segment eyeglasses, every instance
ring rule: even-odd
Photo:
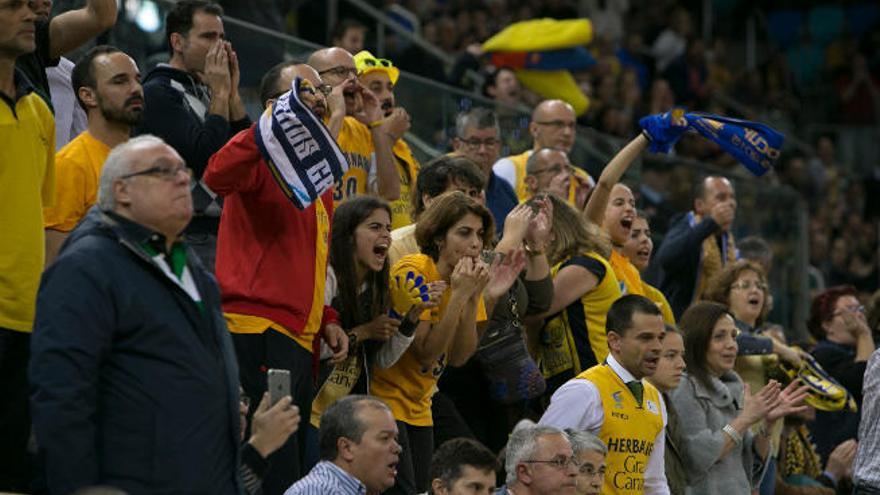
[[[540,175],[546,173],[550,173],[556,175],[560,173],[565,170],[571,170],[571,167],[566,165],[557,164],[544,169],[535,171],[529,174],[535,176]]]
[[[299,93],[307,93],[311,95],[316,95],[316,89],[326,97],[332,92],[333,88],[331,85],[325,83],[320,85],[316,88],[310,85],[304,84],[300,86]]]
[[[240,402],[246,409],[250,409],[251,401],[249,396],[242,394],[240,396]]]
[[[579,468],[579,474],[590,477],[604,477],[606,470],[603,466],[600,469],[596,470],[593,465],[589,464],[582,464]]]
[[[571,466],[578,470],[581,468],[581,464],[576,457],[563,457],[556,457],[550,460],[524,460],[523,463],[538,463],[547,464],[556,469],[561,470]]]
[[[365,58],[360,61],[366,66],[369,67],[385,67],[387,68],[394,67],[393,63],[389,60],[381,58]]]
[[[481,140],[477,138],[473,138],[467,139],[460,138],[458,139],[468,147],[474,149],[478,149],[482,146],[489,148],[497,146],[500,142],[500,140],[496,138],[488,138]]]
[[[160,166],[155,166],[147,169],[132,173],[126,174],[119,178],[123,180],[139,176],[154,176],[163,180],[170,181],[175,180],[181,172],[184,172],[191,180],[193,176],[193,170],[184,165],[178,166],[169,166],[164,165]]]
[[[742,281],[744,282],[734,283],[730,285],[731,289],[735,289],[748,290],[754,287],[762,291],[766,291],[768,288],[767,284],[760,282]]]
[[[832,316],[838,316],[844,314],[865,314],[866,310],[865,306],[861,305],[853,306],[845,307],[841,309],[834,312]]]
[[[535,121],[536,124],[549,126],[555,128],[556,130],[569,129],[574,130],[576,127],[576,122],[570,121],[555,120],[553,121]]]
[[[357,77],[358,73],[356,67],[336,66],[331,68],[323,70],[318,72],[319,75],[329,74],[342,79],[347,79],[350,77]]]

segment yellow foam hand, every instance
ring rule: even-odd
[[[421,275],[417,275],[412,271],[408,271],[405,276],[399,275],[394,276],[390,282],[390,288],[392,307],[390,315],[401,319],[412,307],[429,301],[428,287],[424,279]]]

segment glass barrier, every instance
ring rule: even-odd
[[[773,321],[784,325],[792,337],[805,335],[804,321],[807,310],[808,293],[806,273],[807,259],[807,218],[803,201],[794,191],[772,186],[768,182],[741,177],[736,173],[725,173],[735,182],[739,207],[735,233],[740,237],[751,234],[763,237],[772,244],[776,257],[771,278],[775,293]],[[493,106],[494,102],[477,95],[402,71],[395,90],[396,101],[412,115],[411,144],[416,157],[423,162],[449,150],[457,113],[475,106]],[[259,115],[258,82],[268,68],[282,60],[304,61],[319,45],[226,16],[225,29],[238,54],[242,72],[242,93],[252,117]],[[118,23],[110,34],[109,41],[133,56],[138,62],[143,74],[168,57],[164,39],[164,16],[170,3],[165,0],[123,0]],[[670,212],[685,211],[691,209],[690,194],[691,186],[698,177],[720,171],[700,162],[665,156],[647,155],[642,162],[662,171],[663,193]],[[570,159],[597,179],[604,166],[625,143],[619,138],[608,136],[587,128],[579,128]],[[531,146],[528,130],[530,113],[517,109],[495,106],[502,129],[503,148],[501,156],[520,153]],[[639,184],[639,167],[637,163],[624,180],[632,184]],[[668,218],[653,227],[657,243],[661,242]]]

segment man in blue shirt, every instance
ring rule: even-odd
[[[508,214],[519,202],[515,192],[512,187],[493,172],[492,167],[499,155],[501,144],[499,127],[495,113],[487,108],[475,107],[469,111],[460,113],[456,119],[456,136],[453,140],[453,147],[455,151],[468,158],[478,165],[487,177],[485,188],[486,204],[495,219],[496,231],[499,236],[503,233],[504,221]]]
[[[368,492],[380,493],[394,485],[401,447],[398,441],[398,429],[390,409],[380,400],[363,395],[350,395],[336,401],[322,414],[319,434],[320,462],[303,478],[288,489],[284,495],[364,495]]]

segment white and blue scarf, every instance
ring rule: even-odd
[[[345,174],[349,166],[342,152],[324,124],[298,97],[302,79],[297,76],[292,85],[292,89],[278,98],[270,110],[263,113],[254,131],[255,139],[261,154],[284,193],[298,209],[304,210],[329,189]]]

